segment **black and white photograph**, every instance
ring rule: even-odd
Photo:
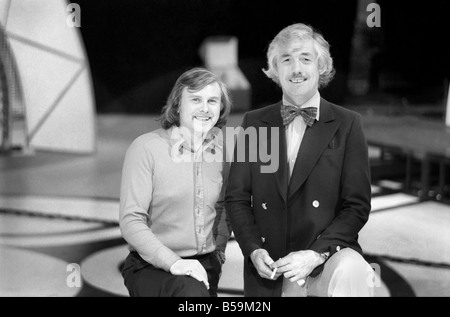
[[[449,1],[363,0],[73,0],[0,0],[0,297],[177,297],[173,311],[208,313],[219,311],[276,311],[284,297],[450,297],[450,67]]]

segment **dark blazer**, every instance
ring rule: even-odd
[[[282,278],[272,281],[259,276],[249,256],[254,249],[265,248],[275,261],[293,251],[312,250],[319,252],[329,251],[331,255],[343,248],[349,247],[361,253],[361,248],[357,241],[358,233],[367,221],[370,213],[371,189],[368,149],[359,114],[321,99],[320,106],[320,118],[305,132],[290,181],[289,182],[285,130],[282,123],[280,111],[281,102],[245,113],[241,127],[247,132],[249,127],[257,128],[257,146],[269,151],[279,151],[279,168],[273,173],[262,172],[261,167],[269,165],[265,156],[259,154],[256,160],[249,155],[255,148],[254,142],[245,142],[246,159],[237,156],[242,146],[236,142],[234,160],[231,164],[226,195],[226,208],[234,234],[244,256],[244,296],[281,296]],[[311,275],[317,275],[323,266],[315,269]],[[278,142],[271,142],[271,136],[275,137]]]

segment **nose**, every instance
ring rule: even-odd
[[[293,69],[294,73],[298,74],[302,73],[302,64],[299,60],[295,60],[293,64]]]
[[[206,100],[202,102],[201,105],[200,110],[204,112],[208,112],[209,108],[208,105],[208,101]]]

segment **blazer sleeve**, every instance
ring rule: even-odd
[[[235,239],[236,239],[246,259],[253,251],[262,247],[259,231],[256,225],[252,205],[252,177],[251,164],[248,159],[247,155],[244,160],[238,151],[244,151],[248,155],[249,149],[247,142],[243,148],[241,141],[244,136],[243,132],[247,127],[248,115],[245,114],[235,144],[233,156],[233,161],[231,162],[225,198],[225,204],[227,213]]]
[[[355,246],[359,232],[368,220],[371,207],[371,183],[370,168],[367,143],[364,134],[360,115],[356,113],[352,120],[346,142],[345,155],[342,168],[341,187],[341,209],[335,218],[325,230],[320,235],[312,245],[311,249],[317,252],[330,252],[330,256],[342,248],[351,246]]]

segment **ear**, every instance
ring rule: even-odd
[[[278,57],[274,57],[272,60],[272,66],[273,72],[278,78],[279,76],[278,65],[277,58]]]
[[[324,74],[327,70],[327,66],[325,61],[322,59],[318,57],[317,59],[317,63],[318,71],[320,75]]]

